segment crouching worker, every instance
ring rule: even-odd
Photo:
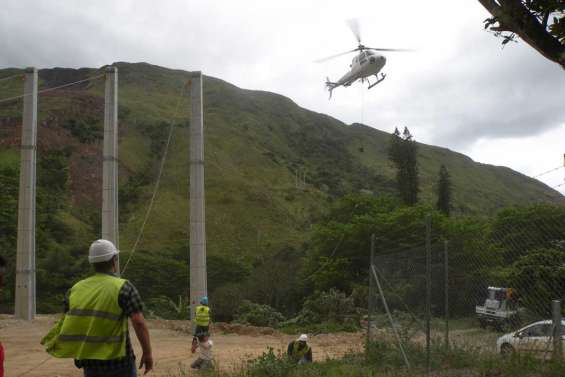
[[[298,339],[289,343],[287,350],[288,357],[293,361],[299,364],[312,363],[312,351],[311,347],[307,344],[308,338],[306,334],[302,334]]]
[[[200,301],[200,305],[196,306],[195,311],[195,316],[194,320],[195,324],[191,350],[194,354],[198,345],[198,337],[206,335],[209,336],[210,314],[210,309],[208,305],[208,296],[203,296]]]
[[[213,344],[212,340],[210,340],[208,335],[201,335],[197,337],[198,340],[197,347],[200,351],[199,357],[191,364],[191,368],[196,369],[209,369],[213,368],[213,359],[212,350]]]
[[[68,291],[65,300],[65,313],[63,317],[42,341],[48,353],[55,357],[64,358],[73,358],[76,367],[84,369],[84,377],[137,377],[135,358],[128,330],[128,317],[131,322],[142,349],[142,354],[139,368],[145,367],[144,375],[153,369],[153,361],[149,335],[142,312],[143,306],[139,293],[130,282],[116,276],[118,251],[111,241],[97,240],[90,246],[88,259],[95,272],[92,276],[77,283]]]

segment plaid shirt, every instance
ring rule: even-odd
[[[126,368],[136,362],[128,331],[126,335],[126,356],[122,358],[107,360],[75,360],[75,366],[78,368],[84,368],[108,371]],[[139,313],[143,311],[143,303],[140,295],[137,289],[128,281],[126,281],[120,290],[118,298],[118,303],[125,316],[130,317],[134,314]],[[70,290],[65,294],[64,305],[65,314],[69,309],[69,298]]]

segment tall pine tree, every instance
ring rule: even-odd
[[[436,208],[441,212],[448,216],[450,215],[451,203],[452,186],[450,176],[448,171],[446,167],[442,164],[439,171],[438,188],[438,193],[437,191],[438,198]]]
[[[417,145],[407,127],[405,127],[401,137],[397,127],[392,135],[389,147],[389,158],[395,166],[397,170],[396,179],[397,187],[399,195],[404,203],[408,205],[413,205],[417,203],[419,190],[419,183],[417,161]]]

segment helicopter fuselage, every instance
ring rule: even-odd
[[[373,75],[377,75],[386,64],[386,58],[382,55],[374,51],[368,49],[360,52],[358,55],[354,57],[350,66],[350,71],[348,72],[335,83],[338,86],[342,85],[345,86],[349,86],[358,79],[362,80]]]

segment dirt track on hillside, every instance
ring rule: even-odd
[[[5,367],[7,377],[77,377],[82,376],[81,370],[75,369],[72,360],[51,358],[44,351],[39,342],[57,318],[53,316],[39,316],[36,320],[29,322],[15,320],[8,316],[0,316],[0,341],[4,344],[6,358]],[[277,351],[283,351],[293,336],[277,333],[272,330],[242,326],[224,325],[217,328],[212,335],[215,345],[214,354],[220,368],[226,370],[237,368],[244,362],[261,354],[270,347]],[[189,370],[194,357],[190,352],[191,337],[187,331],[189,324],[185,321],[153,321],[148,321],[155,360],[155,372],[150,376],[168,376],[182,369]],[[314,361],[340,357],[350,351],[360,351],[364,340],[361,333],[339,333],[337,334],[323,334],[311,336]],[[141,355],[138,341],[132,335],[136,355]]]

